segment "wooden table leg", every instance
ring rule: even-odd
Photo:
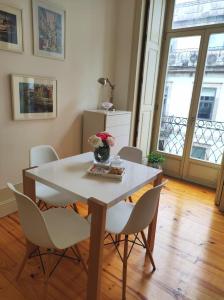
[[[157,221],[158,212],[159,202],[158,203],[158,204],[154,218],[150,225],[148,229],[148,237],[147,239],[150,250],[151,251],[153,251],[154,247],[155,237]],[[154,181],[153,184],[154,187],[162,183],[163,173],[161,172]]]
[[[32,168],[28,168],[23,170],[23,193],[29,197],[35,202],[36,202],[35,189],[35,180],[32,179],[26,176],[25,172],[27,171],[25,170],[34,169]]]
[[[90,245],[89,264],[88,269],[88,273],[87,296],[87,300],[99,300],[101,297],[101,279],[102,273],[103,255],[104,239],[105,231],[106,211],[107,207],[96,200],[97,199],[90,198],[88,202],[90,207],[91,215],[91,224]]]

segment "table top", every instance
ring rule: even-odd
[[[62,192],[66,192],[72,196],[79,196],[87,200],[92,197],[103,203],[104,205],[111,206],[127,197],[149,182],[154,180],[161,170],[156,169],[143,165],[124,160],[123,164],[126,173],[121,181],[111,178],[107,178],[100,176],[88,174],[87,171],[93,163],[93,152],[89,152],[55,161],[45,164],[33,169],[27,170],[25,175],[31,178],[58,190]]]

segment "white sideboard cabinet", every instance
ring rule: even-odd
[[[98,132],[106,131],[115,137],[116,141],[115,142],[115,146],[111,148],[111,154],[117,154],[120,149],[125,146],[129,146],[129,141],[131,121],[131,112],[125,111],[116,111],[94,110],[84,110],[83,125],[83,146],[82,148],[83,152],[93,151],[91,147],[88,143],[88,138],[92,135],[96,134]]]

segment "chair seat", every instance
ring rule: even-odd
[[[134,206],[134,204],[129,202],[122,201],[107,210],[106,221],[106,231],[112,233],[117,234],[122,233],[122,231],[127,223],[133,210]]]
[[[77,198],[72,197],[67,195],[67,194],[60,192],[56,190],[41,183],[37,182],[36,183],[36,198],[43,201],[44,202],[49,205],[56,206],[66,206],[70,204],[74,203],[79,200],[81,200],[81,198],[77,196]]]
[[[87,220],[82,217],[70,209],[62,208],[53,208],[42,212],[42,213],[48,229],[51,238],[54,245],[59,249],[63,249],[71,247],[73,245],[89,238],[90,234],[90,226]]]

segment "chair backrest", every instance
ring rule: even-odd
[[[48,145],[38,145],[40,146],[35,146],[30,149],[30,158],[29,156],[30,163],[30,167],[40,166],[41,165],[48,162],[54,161],[59,159],[59,158],[55,150],[52,146]]]
[[[35,245],[42,247],[51,248],[55,247],[49,235],[45,221],[43,216],[41,212],[37,206],[30,198],[16,190],[14,186],[10,183],[7,183],[9,189],[14,193],[16,200],[18,208],[19,216],[21,225],[25,235],[28,240]]]
[[[122,231],[122,233],[128,234],[132,234],[140,232],[151,224],[157,209],[159,198],[162,187],[164,186],[166,182],[163,183],[149,190],[145,193],[143,195],[138,201],[135,205],[133,210],[127,223]]]
[[[142,156],[143,158],[142,150],[138,148],[135,147],[125,146],[118,152],[118,155],[123,159],[133,162],[137,163],[142,164]]]

